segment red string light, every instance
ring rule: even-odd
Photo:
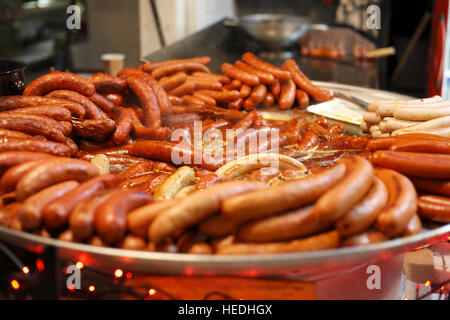
[[[131,272],[127,272],[125,276],[127,279],[131,279],[133,275],[132,274]]]
[[[123,275],[123,270],[119,269],[116,269],[114,273],[114,276],[117,278],[121,278]]]
[[[92,285],[91,286],[90,285],[88,289],[89,291],[90,292],[94,292],[95,291],[95,287],[96,286]]]
[[[432,283],[428,280],[424,283],[425,287],[429,287],[431,284]]]
[[[18,290],[20,287],[20,283],[15,279],[13,279],[10,283],[12,288],[15,290]]]
[[[445,291],[445,287],[443,284],[440,288],[440,291],[443,292]]]
[[[150,290],[149,288],[148,294],[151,296],[155,295],[157,291],[155,289],[151,288]]]
[[[22,269],[22,271],[24,274],[28,274],[30,271],[30,269],[26,266],[25,265]]]
[[[76,267],[81,270],[82,268],[83,270],[84,266],[83,262],[79,261],[76,263]]]
[[[36,263],[37,270],[38,269],[41,273],[45,268],[45,267],[44,263],[42,259],[37,259],[35,263]]]

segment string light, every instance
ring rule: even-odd
[[[445,287],[443,284],[440,288],[440,291],[443,292],[445,291]]]
[[[429,287],[431,284],[432,283],[428,280],[424,283],[425,287]]]
[[[94,292],[95,291],[95,287],[96,286],[92,285],[91,286],[90,285],[88,289],[89,291],[90,292]]]
[[[83,270],[84,266],[83,262],[79,261],[76,263],[76,267],[81,270],[82,268]]]
[[[30,271],[30,269],[26,266],[25,265],[22,269],[22,271],[24,274],[28,274]]]
[[[36,265],[37,269],[41,272],[45,269],[45,267],[44,263],[42,259],[37,259],[36,261]]]
[[[151,296],[155,295],[157,291],[155,289],[151,288],[150,290],[149,288],[148,294]]]
[[[133,275],[132,274],[131,272],[127,272],[125,276],[127,279],[131,279]]]
[[[20,287],[20,283],[15,279],[10,282],[11,286],[14,290],[18,290]]]
[[[123,275],[123,271],[120,269],[116,269],[114,273],[115,277],[117,278],[121,278]]]

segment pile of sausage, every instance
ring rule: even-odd
[[[248,111],[252,110],[259,106],[269,107],[277,105],[282,109],[288,109],[294,106],[296,102],[303,109],[310,104],[310,97],[321,102],[332,98],[330,93],[315,86],[302,72],[293,59],[287,60],[280,68],[262,60],[252,53],[248,52],[233,64],[224,62],[221,67],[222,75],[211,74],[206,66],[210,61],[209,57],[146,63],[139,68],[143,71],[149,73],[168,91],[172,101],[177,104],[199,104],[218,105],[235,110],[244,109]]]
[[[431,98],[420,99],[381,101],[376,101],[369,104],[368,111],[364,114],[361,129],[365,132],[370,132],[373,137],[384,137],[395,136],[410,133],[428,133],[446,137],[450,137],[450,101],[444,100],[439,96],[429,97]]]
[[[408,176],[414,184],[417,190],[420,192],[418,201],[419,215],[423,218],[439,222],[446,223],[450,222],[450,139],[440,136],[429,134],[411,133],[398,136],[372,139],[368,142],[367,147],[370,151],[374,151],[372,158],[372,163],[377,166],[394,170]]]
[[[296,115],[289,121],[265,119],[256,107],[278,104],[283,110],[292,107],[300,89],[319,102],[331,98],[329,93],[314,86],[301,72],[293,61],[288,61],[279,69],[247,52],[235,65],[225,63],[222,67],[223,75],[209,74],[207,57],[146,63],[139,68],[124,68],[115,76],[98,73],[87,79],[68,72],[52,72],[32,81],[21,96],[0,97],[0,225],[62,240],[137,250],[206,254],[240,254],[298,252],[374,243],[396,237],[417,234],[422,226],[417,214],[417,196],[413,184],[404,174],[410,176],[418,189],[432,194],[419,197],[419,213],[424,218],[448,223],[448,203],[435,195],[449,196],[447,183],[448,141],[438,136],[421,136],[422,146],[401,145],[408,135],[388,145],[374,138],[345,136],[342,123],[331,124],[324,118],[310,120]],[[197,146],[192,136],[199,121],[204,133],[209,129],[230,130],[232,140],[244,139],[243,152],[234,151],[223,158],[216,159],[205,145]],[[394,157],[382,161],[381,153],[395,152],[396,156],[410,151],[426,153],[421,167],[397,165]],[[187,147],[171,140],[172,135],[178,128],[189,137]],[[432,177],[414,174],[430,164],[441,175]],[[261,132],[270,135],[278,133],[276,141],[277,152],[273,152],[273,138],[266,141],[254,140]],[[188,163],[174,163],[174,152]],[[436,198],[441,206],[437,215]],[[200,154],[201,163],[193,161]]]

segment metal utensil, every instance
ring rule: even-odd
[[[232,19],[228,19],[224,21],[224,24],[229,27],[239,27],[253,38],[259,41],[270,48],[278,49],[290,46],[300,39],[311,27],[311,20],[306,17],[292,15],[270,14],[251,14]]]

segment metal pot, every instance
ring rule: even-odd
[[[253,14],[249,15],[245,15],[238,18],[224,20],[225,25],[229,27],[238,27],[255,39],[259,41],[270,49],[279,49],[291,46],[293,44],[309,30],[311,26],[311,21],[309,18],[300,16],[275,14]]]

